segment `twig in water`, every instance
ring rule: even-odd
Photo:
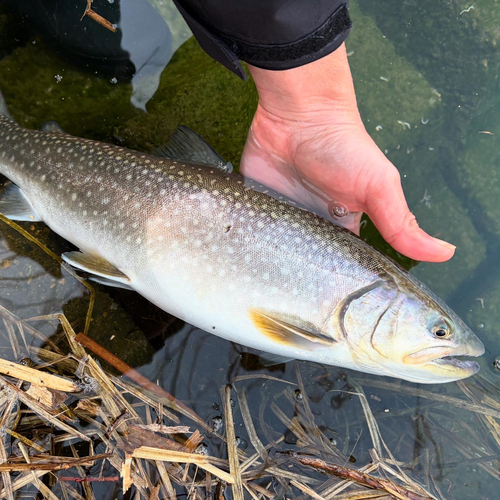
[[[92,4],[93,0],[87,0],[87,5],[84,13],[81,19],[82,20],[86,15],[107,29],[112,32],[116,32],[117,30],[115,26],[109,21],[95,12],[92,8]]]
[[[402,500],[434,500],[432,497],[420,495],[394,483],[387,479],[381,479],[356,470],[332,464],[319,459],[314,459],[298,457],[298,461],[302,464],[325,472],[334,475],[343,479],[347,479],[358,483],[373,489],[384,490],[395,498]]]
[[[83,482],[117,482],[120,480],[119,476],[99,477],[81,477],[59,476],[58,479],[59,481],[70,482],[78,482],[76,483]]]

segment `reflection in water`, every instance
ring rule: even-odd
[[[184,24],[179,15],[170,17],[169,21],[175,24],[175,37],[173,37],[168,22],[148,0],[139,0],[95,1],[92,8],[118,29],[113,33],[89,18],[82,17],[84,10],[81,1],[60,2],[56,0],[18,2],[14,0],[6,0],[10,10],[19,14],[26,31],[36,30],[47,41],[51,42],[55,50],[70,62],[78,61],[82,68],[93,74],[105,76],[114,82],[131,80],[133,88],[131,101],[134,106],[145,111],[146,105],[158,88],[162,71],[168,63],[176,49],[190,36],[189,29],[178,26]],[[164,2],[159,5],[162,10],[169,7],[169,2]],[[63,80],[64,75],[59,75],[59,82]]]

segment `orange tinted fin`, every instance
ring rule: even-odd
[[[283,315],[279,315],[255,309],[248,311],[254,324],[261,333],[275,342],[281,344],[310,350],[320,346],[329,346],[333,345],[337,342],[332,338],[319,332],[311,325],[302,324],[301,326],[296,325],[299,322],[292,317],[287,318]]]

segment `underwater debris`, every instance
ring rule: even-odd
[[[86,15],[107,29],[112,32],[116,32],[117,28],[116,26],[93,10],[92,7],[93,0],[87,0],[87,5],[83,15],[81,19],[83,19]]]

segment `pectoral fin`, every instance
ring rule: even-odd
[[[311,350],[321,346],[330,346],[336,343],[334,339],[320,332],[312,325],[307,324],[293,317],[286,317],[283,315],[275,314],[260,310],[254,309],[250,311],[250,316],[253,322],[259,331],[267,337],[279,344]]]
[[[12,220],[19,221],[40,221],[40,218],[31,204],[17,185],[10,183],[0,194],[0,212],[6,217]]]
[[[226,163],[206,141],[198,134],[186,126],[180,126],[172,135],[168,143],[157,148],[150,153],[163,158],[174,160],[179,160],[208,166],[212,168],[217,168],[227,173],[232,173],[233,167],[230,162]]]
[[[75,251],[62,254],[63,260],[72,266],[80,270],[87,272],[94,276],[95,281],[110,285],[113,281],[113,286],[125,288],[130,288],[130,279],[123,273],[114,266],[104,259],[98,256]]]

